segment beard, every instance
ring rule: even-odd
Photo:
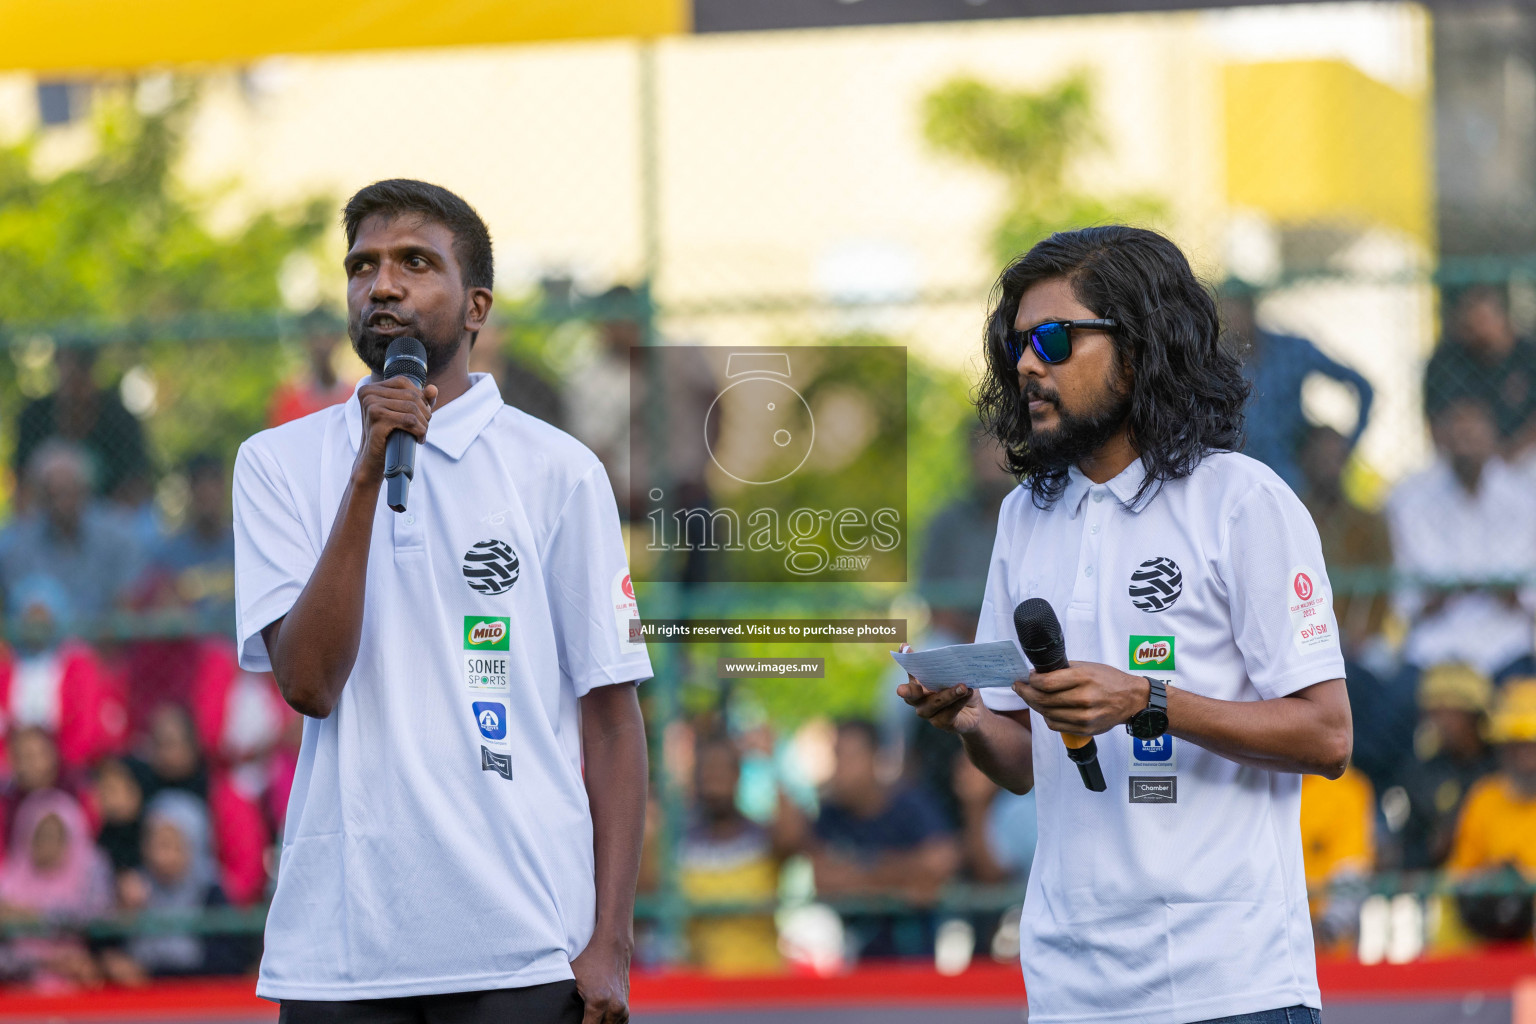
[[[435,378],[453,361],[463,343],[463,331],[455,327],[451,331],[434,332],[424,329],[419,322],[413,325],[414,329],[403,334],[384,335],[366,326],[367,316],[361,315],[355,320],[348,323],[348,334],[354,351],[375,377],[383,378],[388,346],[400,337],[412,336],[421,341],[427,352],[427,378]],[[467,299],[460,311],[457,323],[462,324],[467,314]]]
[[[1028,459],[1034,464],[1031,472],[1047,476],[1061,473],[1096,454],[1124,427],[1131,410],[1131,396],[1121,373],[1108,383],[1098,401],[1088,409],[1074,412],[1063,409],[1058,396],[1043,394],[1036,379],[1030,379],[1021,393],[1024,417],[1028,417],[1027,402],[1037,399],[1050,403],[1057,412],[1057,425],[1047,430],[1031,428],[1027,442]]]

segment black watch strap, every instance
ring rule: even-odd
[[[1164,681],[1151,677],[1143,677],[1148,681],[1150,689],[1148,707],[1162,711],[1166,714],[1167,708],[1167,687]]]

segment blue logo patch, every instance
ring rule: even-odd
[[[1171,762],[1173,754],[1173,737],[1165,735],[1152,739],[1133,738],[1133,761],[1139,764]]]
[[[485,738],[492,740],[506,739],[507,727],[505,706],[500,702],[474,702],[472,706],[480,731]]]

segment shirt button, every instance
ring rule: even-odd
[[[1095,491],[1093,494],[1093,501],[1096,503],[1102,502],[1104,495],[1102,491]]]
[[[1091,525],[1090,530],[1091,534],[1098,534],[1100,530],[1100,525],[1096,523]]]
[[[413,526],[417,522],[414,513],[407,512],[404,516],[404,523],[408,526]]]
[[[1094,572],[1092,565],[1085,567],[1085,577],[1092,577]]]

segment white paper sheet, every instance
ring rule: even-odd
[[[921,651],[891,652],[894,659],[911,675],[930,689],[944,688],[963,683],[973,687],[1011,686],[1014,681],[1028,678],[1031,670],[1013,642],[1005,640],[979,644],[962,644]]]

